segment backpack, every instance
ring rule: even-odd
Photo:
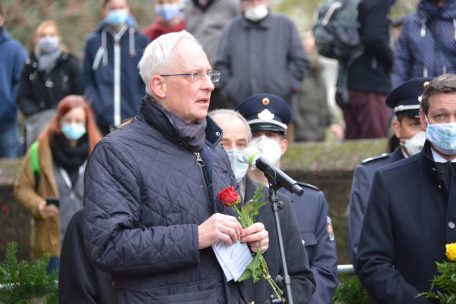
[[[357,19],[358,15],[358,5],[361,0],[325,0],[319,7],[317,13],[317,17],[313,27],[313,34],[315,38],[315,44],[320,55],[331,58],[336,59],[341,63],[350,62],[362,54],[363,48],[360,39],[359,30],[359,24]]]
[[[34,176],[35,184],[35,189],[37,192],[39,185],[39,180],[41,169],[38,152],[39,143],[36,141],[30,146],[29,155],[29,160],[30,166]]]
[[[363,48],[358,30],[360,26],[358,22],[358,5],[361,0],[325,0],[325,2],[319,6],[316,20],[313,27],[313,33],[317,50],[320,55],[338,60],[339,64],[338,75],[336,89],[336,99],[341,107],[347,106],[349,102],[349,93],[347,88],[349,67],[353,61],[363,53]]]

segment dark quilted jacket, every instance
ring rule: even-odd
[[[233,214],[215,201],[215,196],[223,188],[234,182],[227,155],[217,144],[222,135],[220,129],[208,118],[206,132],[206,144],[201,153],[206,164],[210,187],[207,193],[202,172],[196,161],[195,153],[190,150],[177,138],[173,127],[165,115],[158,117],[146,117],[143,110],[154,105],[149,97],[143,101],[139,115],[129,124],[105,137],[94,149],[87,168],[85,179],[85,243],[90,257],[97,267],[112,274],[115,297],[118,303],[244,303],[243,284],[225,283],[224,276],[211,247],[203,250],[198,250],[198,226],[215,212]]]

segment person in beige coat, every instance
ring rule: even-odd
[[[57,107],[55,116],[40,135],[36,143],[31,146],[24,158],[21,171],[14,188],[14,194],[16,201],[22,205],[32,216],[31,244],[33,257],[40,257],[48,254],[51,258],[48,267],[49,272],[58,269],[61,244],[67,226],[73,214],[83,206],[83,176],[87,159],[95,144],[102,138],[96,126],[91,108],[82,96],[71,95],[62,99]]]

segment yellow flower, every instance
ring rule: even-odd
[[[449,243],[451,244],[446,244],[446,255],[449,261],[456,261],[456,243]]]

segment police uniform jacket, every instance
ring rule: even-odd
[[[456,183],[454,179],[447,186],[439,173],[441,164],[437,164],[433,161],[430,144],[427,140],[421,153],[379,169],[375,174],[370,196],[363,223],[358,254],[357,271],[363,284],[367,289],[371,297],[378,303],[398,304],[407,303],[432,303],[425,298],[416,297],[418,293],[428,290],[431,284],[430,280],[437,274],[435,262],[439,262],[445,259],[445,245],[452,242],[456,242]]]
[[[279,210],[279,215],[283,239],[288,271],[291,279],[291,285],[293,300],[296,303],[310,303],[311,296],[315,289],[315,283],[314,276],[309,268],[309,261],[301,239],[295,213],[286,197],[278,193],[278,198],[284,202],[283,209]],[[272,278],[276,278],[279,273],[283,278],[283,270],[280,257],[279,245],[273,211],[270,203],[267,203],[263,208],[255,221],[263,223],[269,234],[269,250],[263,255],[266,261]],[[249,302],[253,301],[258,304],[263,303],[271,303],[270,296],[273,292],[268,283],[264,280],[258,281],[252,285],[252,281],[249,279]],[[245,201],[252,199],[257,186],[247,177],[246,186]],[[267,201],[268,197],[268,192],[266,187],[264,190],[264,200]],[[286,292],[285,284],[280,288]]]
[[[376,157],[367,159],[360,164],[355,170],[352,183],[352,186],[349,203],[348,228],[348,235],[347,233],[349,257],[351,261],[355,266],[356,262],[356,256],[358,249],[360,236],[364,214],[366,209],[373,178],[375,171],[381,167],[382,167],[404,158],[404,155],[400,147],[390,154],[386,154]]]
[[[336,245],[328,212],[328,204],[322,191],[315,187],[309,184],[299,183],[304,189],[304,193],[301,197],[282,189],[280,191],[288,197],[291,202],[296,214],[299,226],[299,230],[309,258],[310,267],[314,275],[316,283],[316,289],[309,303],[322,304],[330,304],[338,283],[337,274],[337,258]]]

